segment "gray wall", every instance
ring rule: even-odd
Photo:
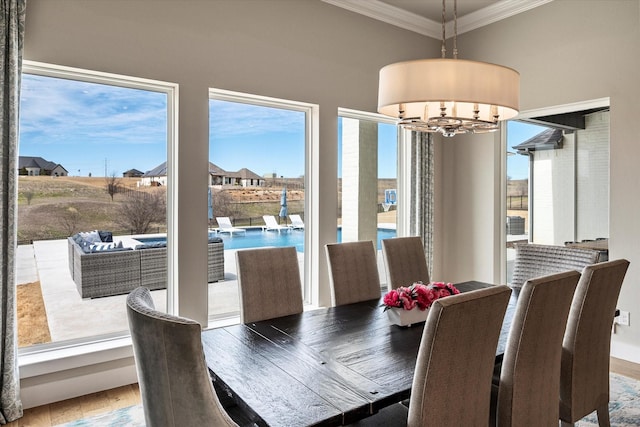
[[[640,312],[635,311],[640,301],[640,222],[637,217],[640,209],[638,160],[640,156],[640,129],[637,123],[640,112],[640,87],[638,76],[640,65],[640,0],[602,0],[596,1],[556,0],[521,14],[460,36],[458,42],[460,57],[497,63],[513,67],[521,73],[521,110],[525,111],[609,97],[611,106],[610,121],[610,259],[625,258],[631,262],[617,307],[631,312],[631,327],[617,327],[612,344],[612,354],[640,364]],[[502,248],[495,238],[496,225],[488,215],[493,210],[499,219],[503,214],[499,209],[500,195],[490,183],[490,177],[498,175],[501,165],[497,159],[487,155],[493,148],[472,138],[473,142],[463,138],[454,144],[445,144],[444,166],[456,167],[444,185],[445,209],[455,210],[457,216],[446,215],[442,225],[444,234],[455,235],[466,231],[466,236],[458,238],[453,245],[445,245],[442,275],[447,280],[474,279],[495,280],[501,272],[495,270],[493,276],[486,266],[495,264],[495,258]],[[486,200],[494,200],[494,206],[486,206]],[[500,145],[497,137],[493,144]]]

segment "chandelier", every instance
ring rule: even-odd
[[[378,112],[399,119],[398,124],[406,129],[425,132],[436,132],[448,137],[464,133],[483,133],[495,131],[499,128],[499,121],[513,118],[518,114],[519,102],[519,73],[511,68],[483,62],[457,59],[457,0],[454,0],[454,20],[453,59],[446,59],[445,34],[445,0],[442,0],[442,58],[417,60],[396,63],[385,66],[379,72]]]

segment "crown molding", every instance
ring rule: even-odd
[[[548,3],[554,0],[504,0],[458,18],[458,34],[462,34],[473,30],[507,18]],[[453,34],[453,22],[449,20],[446,24],[446,30],[447,34]]]
[[[436,22],[399,8],[389,5],[378,0],[321,0],[327,3],[340,7],[401,28],[440,40],[441,38],[441,23]]]
[[[437,22],[389,5],[378,0],[321,0],[327,3],[385,22],[398,27],[440,40],[441,36],[441,22]],[[462,34],[534,8],[554,0],[504,0],[492,5],[458,18],[458,34]],[[446,25],[446,34],[453,34],[453,22],[449,21]]]

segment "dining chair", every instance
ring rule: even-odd
[[[529,279],[539,277],[571,270],[582,272],[584,267],[598,262],[600,257],[599,252],[594,250],[551,245],[529,244],[517,244],[516,248],[511,285],[514,288],[520,288]]]
[[[389,290],[408,285],[420,281],[427,285],[430,281],[429,272],[422,240],[419,236],[412,236],[410,237],[400,237],[381,240],[382,252],[386,270],[387,280],[387,286]]]
[[[270,247],[265,248],[238,250],[236,254],[237,270],[237,279],[240,293],[240,319],[242,323],[249,323],[303,312],[302,284],[300,275],[298,255],[295,247]]]
[[[224,426],[237,426],[222,406],[214,390],[205,360],[201,338],[201,326],[196,321],[163,313],[156,310],[149,290],[144,287],[137,287],[126,298],[128,322],[131,334],[135,362],[145,420],[148,427],[199,426],[209,425]]]
[[[330,277],[332,303],[336,306],[380,298],[382,293],[377,263],[377,253],[373,241],[361,241],[329,244],[325,245]]]
[[[491,423],[501,427],[516,426],[558,426],[558,399],[560,384],[560,367],[562,348],[562,341],[573,296],[580,274],[574,270],[527,280],[521,289],[509,333],[499,375],[499,382],[492,387],[492,409]]]
[[[625,258],[587,266],[583,272],[574,296],[564,337],[562,354],[560,390],[560,418],[563,426],[570,426],[596,409],[600,427],[610,426],[608,407],[609,397],[609,371],[611,331],[618,297],[629,263]]]
[[[436,300],[429,309],[418,352],[412,385],[409,408],[399,403],[381,410],[376,414],[352,425],[356,426],[474,426],[487,425],[489,417],[492,372],[495,364],[496,350],[505,312],[512,292],[509,287],[501,285],[463,293]]]

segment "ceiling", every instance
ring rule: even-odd
[[[412,31],[440,40],[442,36],[442,2],[438,0],[322,0],[328,3]],[[459,0],[457,6],[458,35],[506,18],[547,3],[553,0]],[[446,34],[453,35],[453,0],[446,0]]]

